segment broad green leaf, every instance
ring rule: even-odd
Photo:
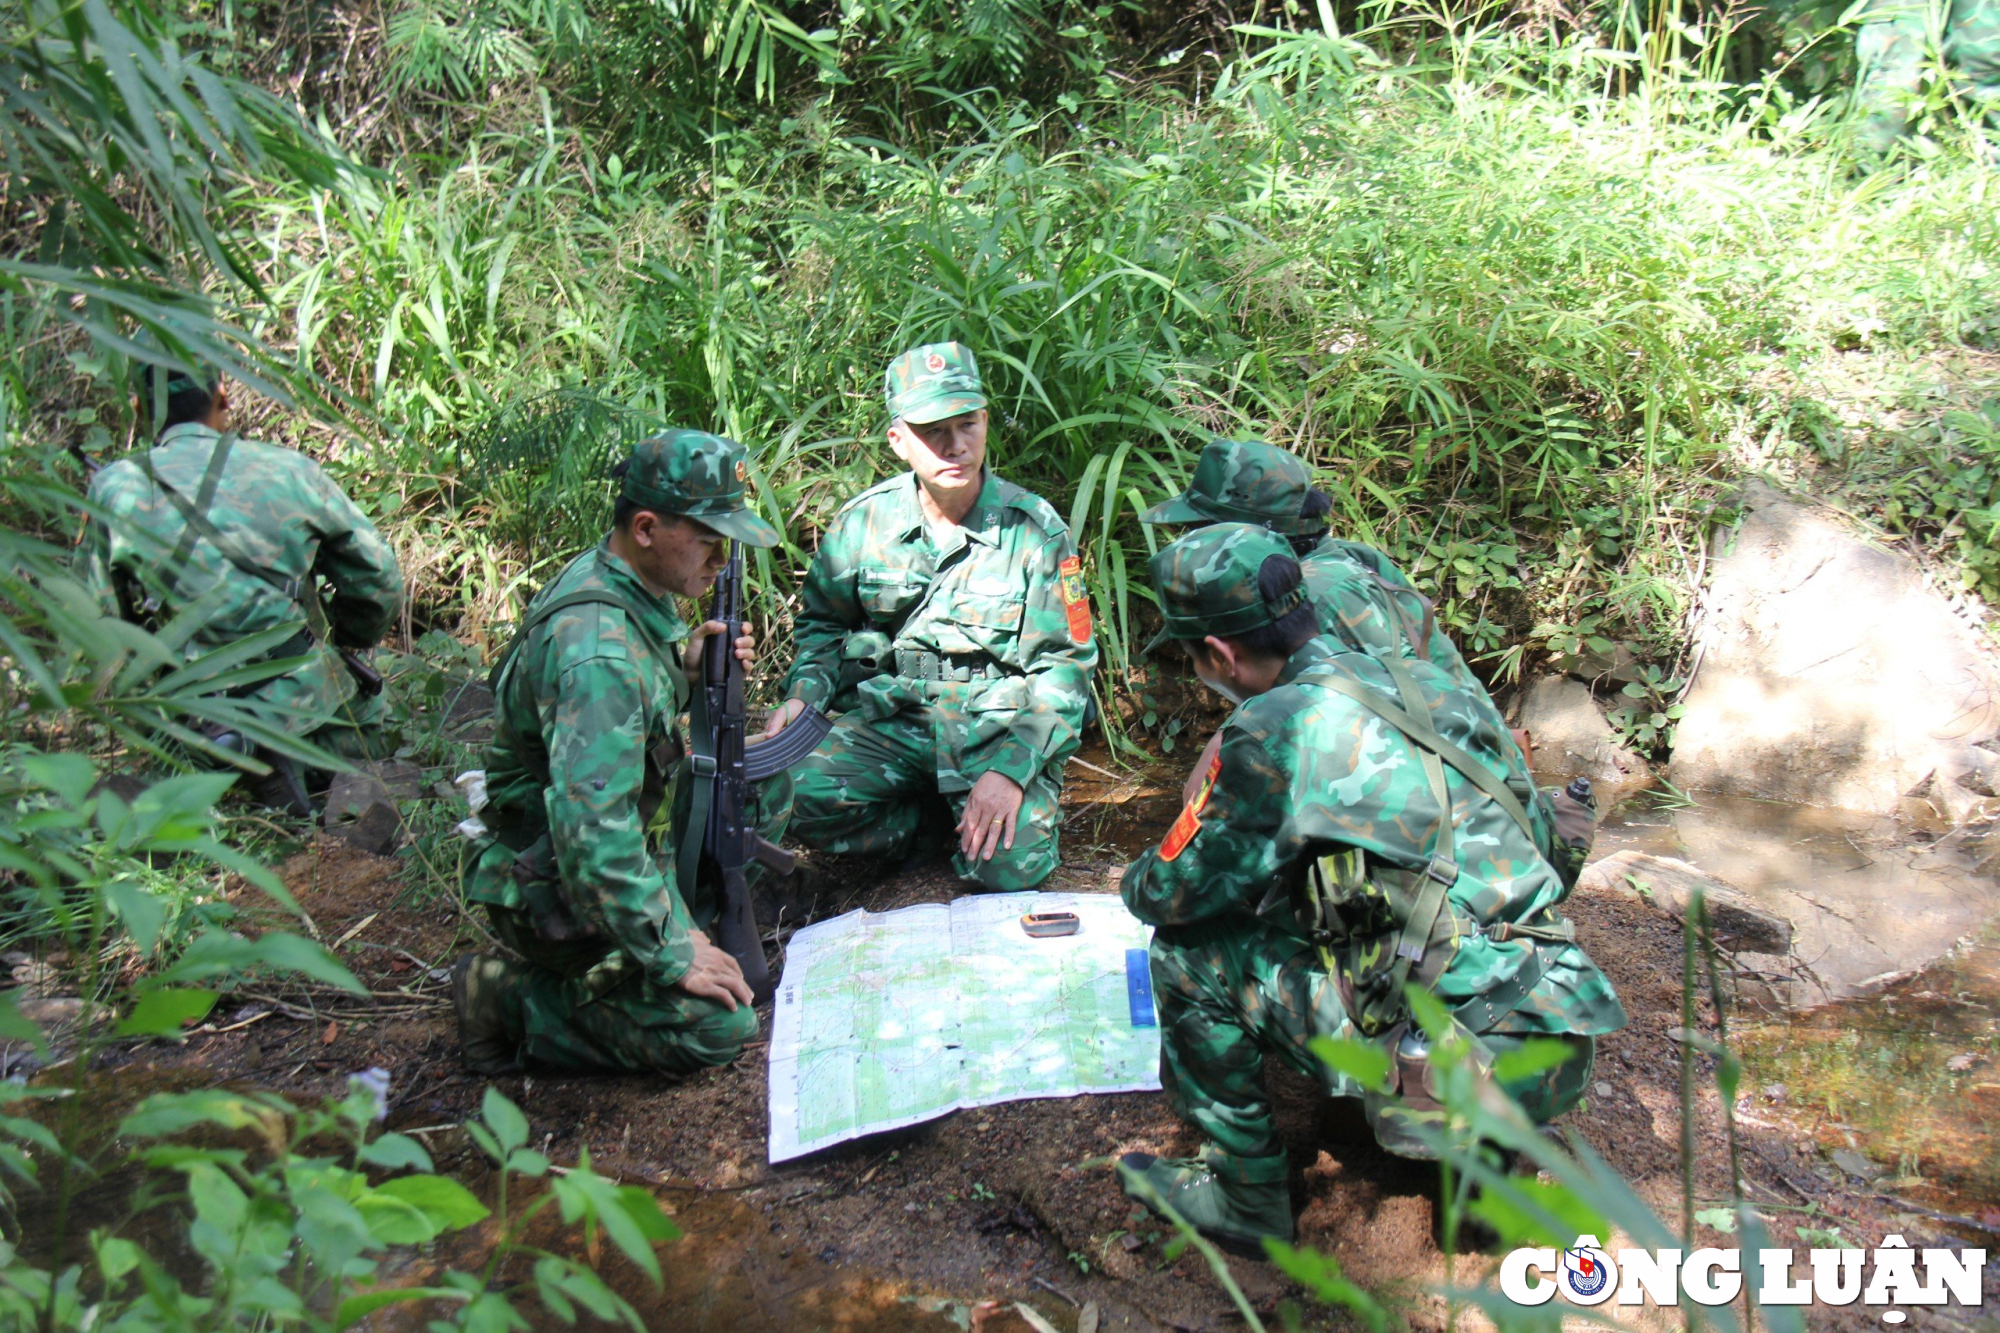
[[[400,1200],[416,1208],[444,1230],[458,1229],[475,1224],[489,1215],[491,1211],[462,1185],[447,1177],[426,1174],[399,1177],[386,1182],[374,1190],[374,1194]]]
[[[489,1085],[482,1100],[482,1118],[490,1129],[502,1150],[502,1156],[525,1144],[529,1134],[529,1125],[521,1111],[495,1088]]]
[[[1561,1065],[1573,1056],[1573,1049],[1565,1043],[1551,1038],[1531,1038],[1524,1041],[1520,1046],[1501,1055],[1493,1062],[1492,1075],[1503,1084],[1516,1084]]]
[[[1366,1090],[1381,1092],[1387,1089],[1391,1063],[1389,1055],[1378,1046],[1353,1038],[1330,1038],[1322,1036],[1313,1038],[1309,1044],[1313,1053],[1332,1069],[1352,1079]]]
[[[425,1172],[433,1171],[433,1163],[429,1154],[417,1140],[405,1135],[391,1132],[383,1134],[360,1149],[359,1158],[368,1164],[390,1170],[410,1168]]]
[[[122,1036],[155,1036],[178,1032],[185,1023],[205,1017],[218,999],[217,992],[196,989],[161,988],[143,991],[128,1016],[117,1025],[116,1032]]]
[[[1467,1206],[1468,1212],[1486,1222],[1498,1234],[1501,1251],[1528,1245],[1569,1246],[1579,1234],[1607,1235],[1606,1221],[1565,1184],[1512,1176],[1499,1183],[1488,1185]]]
[[[354,1294],[342,1300],[337,1310],[335,1324],[336,1331],[348,1329],[372,1313],[398,1303],[427,1300],[447,1300],[461,1302],[468,1300],[466,1293],[448,1287],[409,1287],[405,1288],[380,1288]]]

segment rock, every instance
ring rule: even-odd
[[[1684,704],[1668,779],[1683,790],[1736,794],[1887,814],[1944,761],[1997,734],[2000,712],[1993,672],[1966,626],[1926,587],[1914,562],[1861,541],[1830,513],[1789,498],[1755,481],[1742,492],[1742,524],[1732,533],[1718,533],[1702,623],[1696,635],[1697,672]]]
[[[1981,796],[2000,796],[2000,754],[1977,746],[1962,746],[1942,756],[1932,781],[1945,780]]]
[[[1577,890],[1647,897],[1654,906],[1683,921],[1697,888],[1706,898],[1709,919],[1716,940],[1732,951],[1782,955],[1791,949],[1793,926],[1790,920],[1764,907],[1739,890],[1681,860],[1626,849],[1588,865],[1579,879]]]
[[[359,849],[375,855],[386,855],[394,849],[401,830],[402,821],[389,789],[383,781],[369,773],[337,775],[326,799],[323,826],[328,833],[343,839]]]
[[[1650,784],[1651,776],[1644,758],[1621,744],[1585,684],[1567,677],[1549,676],[1536,679],[1524,691],[1514,724],[1530,733],[1536,777],[1545,784],[1564,785],[1578,775],[1590,779],[1601,809],[1607,809],[1619,799]]]
[[[452,697],[445,716],[445,730],[461,743],[482,744],[491,738],[495,731],[494,712],[496,701],[492,691],[481,681],[467,681],[462,683]]]
[[[1871,1181],[1885,1174],[1885,1169],[1858,1152],[1848,1149],[1836,1149],[1830,1155],[1830,1159],[1835,1166],[1849,1175],[1864,1180]]]
[[[1932,776],[1929,786],[1930,801],[1947,824],[1956,827],[1992,818],[2000,803],[1950,779],[1943,768]]]
[[[425,794],[424,773],[418,765],[407,760],[395,759],[357,764],[357,773],[375,780],[388,798],[395,800],[414,799]]]
[[[1586,646],[1579,653],[1558,657],[1554,665],[1563,673],[1594,685],[1608,683],[1621,685],[1640,679],[1640,662],[1631,649],[1623,643],[1614,643],[1609,651],[1601,653]]]

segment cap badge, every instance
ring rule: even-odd
[[[926,368],[934,374],[945,370],[946,361],[943,355],[933,351],[926,357]]]
[[[735,464],[735,478],[739,483],[747,480],[747,470],[744,461],[738,459]]]

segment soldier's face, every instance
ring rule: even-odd
[[[919,424],[899,420],[890,427],[889,439],[894,452],[928,486],[943,490],[955,490],[976,483],[980,478],[987,447],[987,411],[982,409],[931,422]]]
[[[648,585],[680,596],[695,597],[708,593],[727,561],[729,552],[729,539],[694,519],[642,511],[632,519],[629,561]]]

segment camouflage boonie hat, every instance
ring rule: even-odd
[[[905,352],[891,362],[885,374],[885,398],[890,417],[914,424],[925,424],[983,408],[988,404],[973,351],[955,342],[924,345]]]
[[[1236,636],[1278,620],[1304,603],[1304,580],[1275,602],[1266,602],[1258,588],[1258,575],[1265,561],[1273,555],[1296,561],[1288,544],[1278,535],[1249,523],[1218,523],[1183,536],[1158,552],[1150,562],[1151,578],[1166,625],[1145,647],[1149,653],[1167,640],[1199,640],[1209,635]]]
[[[1146,524],[1236,521],[1258,524],[1279,533],[1291,534],[1324,528],[1326,519],[1302,520],[1299,516],[1313,479],[1306,463],[1290,452],[1261,442],[1217,439],[1202,449],[1186,492],[1147,511],[1140,519]]]
[[[744,506],[747,472],[744,447],[732,440],[704,432],[681,429],[640,441],[621,467],[622,497],[653,511],[690,517],[728,537],[756,547],[774,547],[781,538],[777,529]]]

